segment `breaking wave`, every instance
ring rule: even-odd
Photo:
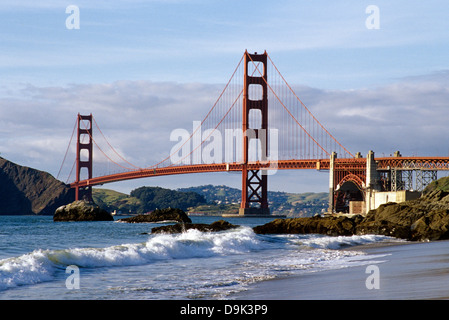
[[[192,229],[184,233],[172,235],[168,234],[151,235],[146,242],[124,244],[101,248],[73,248],[61,250],[47,250],[41,249],[16,257],[0,260],[0,290],[4,290],[21,285],[29,285],[56,279],[58,273],[64,273],[67,266],[75,265],[81,268],[94,268],[127,266],[151,264],[160,261],[174,259],[207,258],[211,257],[242,254],[273,249],[286,249],[300,252],[305,245],[313,250],[334,249],[372,242],[383,241],[386,237],[375,236],[325,237],[313,235],[305,236],[277,236],[257,235],[248,227],[240,227],[229,231],[215,233],[203,232]],[[290,263],[286,259],[278,261],[274,264]],[[300,259],[292,261],[296,258],[290,257],[292,263],[301,263]],[[335,259],[331,255],[329,259]]]

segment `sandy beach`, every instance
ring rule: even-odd
[[[315,272],[287,278],[265,281],[251,285],[249,289],[234,296],[233,299],[262,300],[362,300],[398,300],[421,299],[449,299],[449,241],[439,241],[435,242],[409,242],[402,244],[388,245],[360,246],[348,250],[362,250],[366,253],[373,256],[372,264],[329,271]],[[377,282],[374,276],[378,275]]]

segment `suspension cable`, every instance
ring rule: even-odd
[[[200,129],[202,125],[206,120],[217,105],[219,101],[228,87],[231,81],[236,73],[242,62],[244,57],[244,55],[243,55],[233,73],[228,82],[224,88],[216,101],[203,120],[198,127],[194,130],[190,136],[180,147],[167,157],[159,162],[147,168],[154,168],[161,164],[169,159],[175,154],[188,142],[189,142],[196,132]]]
[[[93,120],[97,129],[98,129],[100,133],[103,137],[104,139],[111,149],[117,156],[128,164],[137,169],[138,169],[142,170],[143,169],[129,162],[120,155],[113,147],[106,138],[98,125],[94,117],[92,117]]]
[[[263,76],[261,72],[255,64],[250,55],[249,56],[255,67],[262,77],[264,81],[270,89],[278,101],[280,102],[283,107],[288,113],[302,129],[315,143],[317,145],[328,155],[331,155],[311,136],[311,135],[298,121],[291,113],[278,96],[274,91],[267,81]]]
[[[90,130],[88,130],[87,125],[83,123],[85,127],[86,131],[90,138],[103,155],[109,160],[120,167],[125,169],[133,171],[132,170],[134,169],[126,167],[118,163],[109,157],[101,148],[97,143],[93,137],[92,136],[90,132]]]
[[[57,175],[56,179],[59,179],[59,176],[61,172],[70,148],[75,132],[78,120],[76,120],[75,123],[70,140],[65,153],[63,160]]]
[[[354,155],[350,152],[342,145],[336,139],[333,135],[328,132],[328,131],[315,117],[296,94],[288,83],[279,71],[278,69],[268,54],[267,55],[267,56],[270,61],[275,69],[281,77],[284,82],[297,99],[301,104],[306,111],[307,109],[307,111],[325,132],[342,148],[352,157],[354,157]]]

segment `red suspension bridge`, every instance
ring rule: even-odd
[[[169,154],[159,162],[144,168],[134,165],[121,156],[108,141],[92,115],[78,115],[74,128],[71,141],[76,134],[76,156],[68,180],[76,195],[76,199],[92,198],[92,186],[118,181],[159,176],[211,172],[240,171],[242,178],[242,195],[239,215],[269,215],[267,188],[268,176],[277,170],[300,169],[329,170],[329,211],[348,211],[348,201],[367,201],[367,196],[372,192],[412,189],[410,178],[415,171],[419,190],[431,180],[436,179],[436,170],[449,170],[449,157],[403,157],[397,154],[393,157],[376,158],[371,152],[365,159],[359,154],[353,155],[321,124],[296,94],[281,74],[267,53],[252,54],[245,52],[220,95],[202,121],[197,123],[191,134],[179,134],[178,141]],[[93,171],[94,159],[94,150],[108,160],[110,173],[95,176]],[[94,129],[101,139],[106,142],[101,145],[94,139]],[[66,161],[70,146],[70,141],[61,169]]]

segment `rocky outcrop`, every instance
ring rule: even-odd
[[[231,229],[239,227],[223,220],[219,220],[209,224],[203,224],[179,223],[174,225],[170,225],[152,228],[152,233],[179,233],[184,232],[190,229],[196,229],[203,232],[216,232]]]
[[[17,215],[28,215],[32,214],[53,215],[56,209],[63,204],[69,203],[74,200],[74,190],[67,185],[56,179],[50,174],[46,172],[23,166],[18,165],[3,158],[0,158],[0,214]]]
[[[315,217],[281,219],[276,219],[264,225],[254,227],[253,229],[255,233],[262,234],[307,234],[311,233],[324,234],[332,236],[343,235],[353,235],[356,230],[357,223],[361,220],[360,216],[353,217],[337,216],[331,216],[323,217],[317,216]]]
[[[114,220],[111,214],[104,210],[99,207],[92,202],[85,201],[83,200],[79,200],[63,206],[59,207],[55,212],[53,218],[54,221],[112,221]]]
[[[435,190],[415,200],[399,203],[388,203],[380,206],[375,210],[370,211],[357,227],[357,234],[363,234],[372,233],[386,235],[409,240],[440,240],[449,239],[449,193],[439,190]]]
[[[380,206],[376,210],[372,210],[364,217],[359,215],[351,216],[337,216],[331,215],[323,217],[285,219],[277,219],[271,222],[261,226],[254,227],[255,233],[313,233],[337,236],[337,235],[372,234],[384,235],[414,241],[437,240],[449,239],[449,193],[439,190],[435,190],[418,199],[400,203],[388,203]]]
[[[121,222],[136,223],[145,223],[145,222],[149,223],[153,222],[170,221],[175,221],[185,223],[191,223],[192,221],[184,211],[180,209],[176,208],[168,208],[164,209],[157,209],[149,214],[139,215],[132,217],[117,220]]]

